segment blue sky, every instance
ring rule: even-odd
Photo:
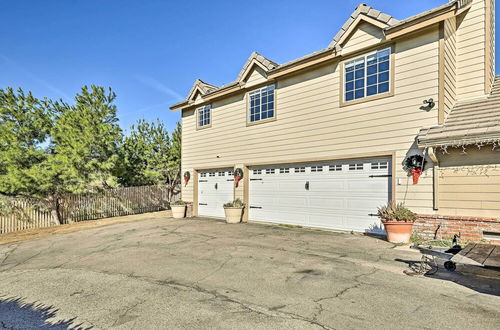
[[[0,0],[0,88],[11,86],[33,91],[35,95],[68,100],[85,84],[111,86],[116,93],[121,126],[126,129],[139,118],[163,120],[171,131],[180,117],[179,112],[171,112],[167,107],[185,97],[196,77],[218,86],[233,81],[249,55],[255,50],[280,64],[318,50],[325,48],[360,1],[311,1],[213,1],[121,0]],[[446,0],[399,1],[387,0],[364,0],[370,5],[397,18],[402,19],[443,4]]]

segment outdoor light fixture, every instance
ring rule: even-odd
[[[428,106],[425,106],[431,109],[435,106],[435,102],[434,102],[433,98],[429,98],[428,100],[424,100],[423,103],[423,104]]]

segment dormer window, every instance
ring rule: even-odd
[[[391,48],[386,48],[346,62],[344,68],[344,102],[349,102],[378,95],[390,93],[391,59]]]
[[[251,92],[249,94],[249,114],[248,112],[249,120],[248,118],[249,123],[253,123],[270,120],[275,118],[275,85],[271,85]]]
[[[198,128],[203,128],[210,127],[211,125],[211,105],[207,105],[197,109],[198,123]]]

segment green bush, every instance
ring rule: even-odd
[[[404,203],[396,203],[391,201],[383,206],[378,208],[377,214],[380,218],[388,220],[407,221],[414,221],[417,219],[417,215],[409,209],[405,207]]]
[[[177,200],[179,201],[176,201],[172,203],[171,204],[171,205],[176,206],[183,206],[188,204],[188,202],[181,200]]]

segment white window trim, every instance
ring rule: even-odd
[[[247,107],[247,126],[250,126],[258,124],[276,120],[277,116],[276,106],[277,102],[276,97],[276,84],[270,84],[253,90],[248,92],[246,95],[247,99],[246,103]],[[265,119],[261,119],[256,121],[251,121],[251,95],[256,92],[259,91],[259,92],[272,86],[274,87],[273,92],[273,117],[269,117]],[[260,107],[263,106],[261,102]]]
[[[359,103],[379,98],[393,95],[393,82],[394,68],[393,61],[394,49],[391,45],[383,48],[377,49],[362,56],[358,56],[354,58],[346,60],[342,66],[342,77],[341,81],[342,83],[341,87],[342,95],[341,100],[341,105],[347,105],[355,103]],[[385,50],[389,50],[389,78],[388,82],[389,86],[388,91],[383,93],[378,93],[373,95],[367,96],[367,57],[374,54]],[[346,64],[361,59],[359,58],[364,58],[364,68],[365,72],[364,77],[364,97],[347,101],[346,100],[346,82],[345,78],[346,70]]]
[[[205,105],[196,109],[196,125],[197,129],[201,129],[208,128],[212,126],[212,108],[210,104],[209,105]],[[206,109],[208,106],[209,112],[209,123],[204,125],[200,125],[200,111],[202,111]]]

